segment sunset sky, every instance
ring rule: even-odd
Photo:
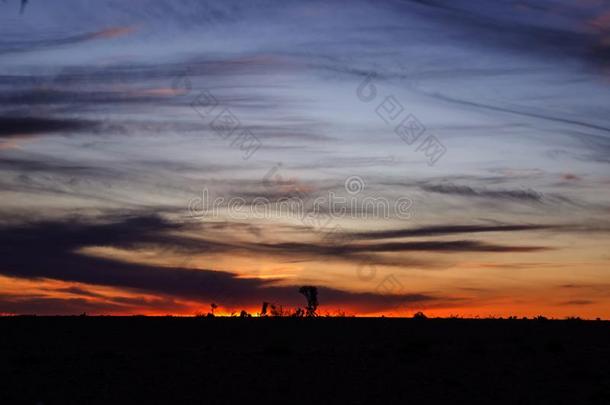
[[[264,300],[290,309],[306,304],[298,286],[319,286],[320,313],[404,316],[420,311],[433,316],[528,316],[610,318],[610,1],[604,0],[203,1],[185,0],[26,1],[5,0],[0,9],[0,314],[196,314],[217,302],[220,315],[247,310],[256,314]]]

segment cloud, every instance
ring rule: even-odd
[[[561,180],[568,181],[578,181],[582,180],[582,178],[572,173],[565,173],[561,175]]]
[[[35,223],[3,227],[0,239],[4,252],[0,273],[8,276],[29,279],[50,279],[114,287],[204,302],[217,302],[227,307],[245,307],[259,305],[263,300],[296,306],[303,304],[295,286],[274,286],[271,279],[240,278],[229,272],[215,270],[174,267],[160,267],[89,256],[76,252],[79,248],[87,246],[119,246],[126,248],[147,242],[165,243],[170,245],[189,241],[167,234],[182,228],[186,225],[173,224],[154,216],[140,217],[115,218],[112,222],[98,223],[84,222],[74,219],[68,222],[55,222]],[[325,287],[320,287],[320,300],[326,304],[365,310],[392,308],[405,302],[438,301],[443,298],[424,294],[397,293],[393,294],[349,292]],[[56,311],[72,313],[94,308],[88,306],[87,301],[82,299],[62,301],[23,297],[23,302],[19,305],[12,300],[0,301],[0,312],[9,312],[17,308],[27,308],[40,311],[46,302],[48,309],[42,312]],[[117,311],[116,301],[110,300],[108,306],[96,310]],[[86,291],[71,289],[64,291],[92,298]],[[198,242],[199,252],[204,247],[204,243]],[[212,249],[217,246],[211,243],[207,246]]]
[[[107,39],[119,37],[123,36],[128,35],[136,31],[135,27],[130,27],[126,26],[124,27],[113,27],[109,28],[96,32],[90,34],[90,39],[97,39],[102,38]]]
[[[470,252],[531,252],[549,250],[549,248],[538,246],[510,246],[490,244],[478,241],[462,240],[454,241],[436,241],[414,242],[387,243],[375,244],[347,244],[343,245],[323,244],[293,243],[266,244],[260,246],[274,250],[321,255],[337,256],[364,253],[399,252],[419,251],[443,253]]]
[[[558,305],[569,305],[567,306],[574,305],[590,305],[595,304],[595,301],[589,300],[580,299],[578,300],[572,300],[563,302]]]
[[[96,293],[97,292],[90,291],[84,288],[75,286],[59,288],[52,289],[52,291],[57,292],[66,293],[70,294],[83,296],[95,298],[99,298],[106,297],[102,294]]]
[[[75,45],[98,39],[109,39],[127,35],[135,31],[135,27],[110,27],[102,30],[66,36],[58,36],[51,38],[23,40],[0,40],[0,54],[6,54],[30,52],[68,46]]]
[[[61,298],[39,297],[32,297],[26,295],[18,297],[0,297],[0,314],[55,315],[74,315],[86,312],[92,314],[104,314],[121,313],[126,309],[122,306],[109,302],[95,302],[82,298]]]
[[[75,315],[85,313],[93,315],[116,314],[116,315],[127,314],[170,313],[194,313],[194,307],[180,303],[171,298],[114,297],[88,294],[79,294],[72,291],[72,295],[83,295],[75,297],[64,297],[40,296],[24,294],[19,296],[4,296],[0,298],[0,313],[5,314],[65,315]],[[65,294],[68,291],[57,291]]]
[[[392,230],[364,232],[358,233],[352,233],[351,236],[361,239],[378,239],[395,238],[410,237],[437,236],[468,233],[507,232],[531,231],[553,229],[558,226],[546,225],[539,225],[523,224],[521,225],[454,225],[444,226],[444,225]]]
[[[97,125],[92,121],[64,119],[29,117],[0,117],[0,138],[22,137],[28,135],[33,135],[77,132],[93,128]]]
[[[421,189],[428,192],[469,197],[479,197],[497,199],[504,199],[538,203],[543,200],[543,196],[539,193],[533,190],[518,189],[498,190],[492,190],[484,188],[475,188],[463,185],[458,185],[451,183],[447,183],[443,184],[426,184],[420,185]]]

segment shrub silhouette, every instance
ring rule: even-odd
[[[427,319],[427,317],[423,312],[419,311],[420,312],[416,312],[413,316],[413,319],[423,320]]]
[[[271,316],[276,317],[281,317],[285,316],[289,314],[289,311],[286,311],[282,308],[284,307],[280,305],[276,307],[274,304],[270,304],[270,308],[271,310],[270,312]]]
[[[316,312],[318,305],[319,305],[317,297],[318,292],[317,287],[313,286],[303,286],[299,289],[299,293],[303,294],[307,298],[306,316],[311,317],[315,317],[319,315]]]

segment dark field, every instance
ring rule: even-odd
[[[410,404],[430,403],[463,404],[610,404],[610,326],[608,322],[561,321],[326,318],[305,319],[251,318],[39,317],[0,318],[0,404],[25,403],[63,404],[70,403],[216,403],[239,404],[274,402],[320,404]]]

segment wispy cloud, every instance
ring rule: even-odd
[[[521,225],[460,225],[438,226],[433,226],[414,228],[354,233],[352,237],[363,239],[376,239],[397,238],[410,237],[437,236],[458,234],[471,233],[504,232],[532,231],[553,229],[557,226],[547,225],[536,225],[525,224]]]
[[[0,138],[4,138],[19,137],[28,135],[52,134],[57,133],[73,133],[93,128],[97,125],[93,122],[80,120],[26,117],[0,117]]]
[[[541,202],[543,198],[541,194],[531,190],[492,190],[484,188],[474,188],[469,186],[452,184],[453,183],[446,183],[444,184],[424,184],[419,187],[423,190],[429,192],[462,196],[467,197],[477,197],[499,199],[519,200],[529,202]]]
[[[172,224],[155,217],[140,217],[99,224],[74,221],[67,223],[41,223],[3,229],[2,243],[10,254],[3,261],[1,273],[8,276],[29,279],[50,279],[129,289],[199,301],[215,300],[229,307],[259,305],[263,300],[283,303],[287,305],[299,305],[301,301],[294,286],[275,286],[272,279],[241,278],[227,271],[152,266],[84,255],[76,252],[79,247],[111,245],[127,247],[146,242],[167,243],[185,247],[185,240],[169,235],[168,231],[180,229],[182,225]],[[394,308],[401,303],[444,300],[443,298],[424,294],[410,294],[388,295],[372,293],[358,293],[322,287],[319,293],[327,305],[372,310]],[[42,303],[61,304],[41,313],[74,313],[73,309],[86,302],[81,298],[65,300],[62,304],[57,299],[41,299],[24,297],[20,299],[8,299],[0,303],[0,310],[25,309],[41,309]],[[115,300],[109,300],[106,306],[90,307],[98,312],[104,310],[111,312],[120,311]],[[70,288],[61,292],[93,297],[93,295],[79,289]],[[226,244],[208,242],[208,250],[227,248]],[[38,246],[40,254],[35,256],[28,254],[34,246]],[[200,252],[204,244],[192,242]],[[81,308],[90,309],[89,304]]]

